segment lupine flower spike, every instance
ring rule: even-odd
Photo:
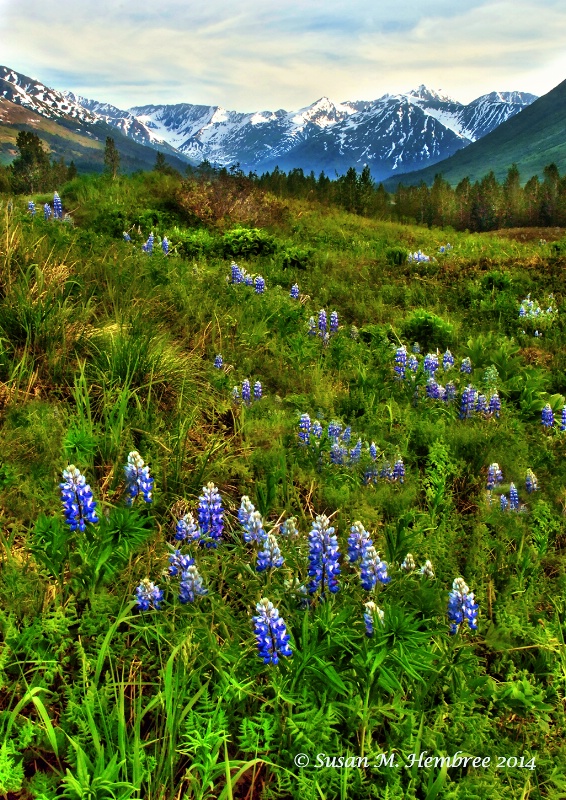
[[[468,587],[462,578],[458,578],[454,580],[452,590],[449,594],[448,611],[448,617],[451,622],[450,629],[450,634],[455,634],[461,626],[466,620],[471,631],[477,630],[477,618],[478,606],[474,601],[474,593],[470,592]]]
[[[430,560],[426,560],[424,565],[420,568],[419,573],[424,576],[433,579],[435,576],[434,569]]]
[[[364,589],[370,591],[375,587],[378,581],[383,584],[389,583],[391,579],[387,574],[387,570],[388,566],[386,562],[381,560],[378,553],[373,545],[367,545],[363,547],[361,566],[361,584]]]
[[[71,531],[79,530],[83,533],[86,529],[86,521],[94,524],[99,521],[95,511],[96,506],[90,486],[86,483],[86,479],[74,465],[69,465],[63,472],[64,482],[60,484],[62,504],[66,522],[69,526]]]
[[[214,367],[217,369],[221,369],[223,365],[223,359],[222,355],[218,354],[215,358],[214,363]]]
[[[36,213],[36,209],[35,204],[33,201],[28,201],[28,212],[34,217]]]
[[[149,474],[149,467],[145,465],[143,460],[137,451],[133,451],[128,454],[127,464],[124,469],[127,483],[127,491],[129,495],[126,501],[127,505],[132,505],[134,499],[141,493],[146,503],[151,503],[154,480]]]
[[[62,219],[63,215],[62,205],[59,194],[55,191],[53,202],[53,213],[54,219]]]
[[[179,586],[179,599],[181,603],[194,602],[196,596],[201,596],[207,594],[208,590],[203,586],[202,579],[194,563],[182,572],[181,579]]]
[[[187,555],[183,555],[178,548],[174,553],[169,556],[169,575],[173,577],[186,570],[192,565],[194,564],[194,559]]]
[[[263,549],[258,552],[256,571],[261,572],[271,568],[280,568],[284,563],[284,559],[281,554],[277,540],[274,534],[269,533],[263,542]]]
[[[334,528],[329,525],[330,520],[324,515],[319,515],[312,524],[312,529],[309,535],[309,575],[311,579],[308,588],[309,593],[313,593],[320,587],[322,597],[327,590],[335,594],[339,589],[337,577],[340,573],[340,567],[338,563],[340,554],[336,535],[334,535]]]
[[[241,393],[242,397],[242,401],[249,406],[251,402],[251,391],[249,379],[245,379],[242,383],[242,389]]]
[[[542,411],[541,417],[541,421],[542,425],[549,428],[554,426],[554,415],[550,404],[546,404]]]
[[[155,610],[159,610],[163,597],[163,591],[156,585],[147,578],[142,580],[140,584],[136,589],[137,604],[139,609],[142,611],[148,611],[151,604]]]
[[[401,563],[400,568],[408,572],[413,572],[416,568],[416,564],[413,555],[408,552],[403,562]]]
[[[259,655],[265,664],[277,664],[280,656],[288,657],[292,656],[292,651],[288,643],[290,638],[287,633],[285,624],[278,611],[267,598],[262,598],[256,607],[257,615],[253,617],[254,627]]]
[[[254,385],[254,399],[256,400],[260,400],[262,396],[262,386],[260,381],[256,381]]]
[[[351,563],[358,561],[362,556],[362,552],[365,545],[371,545],[372,541],[369,534],[365,529],[363,525],[360,521],[355,521],[351,527],[351,532],[348,541],[348,558]]]
[[[203,486],[203,493],[199,498],[199,523],[203,536],[209,536],[211,540],[205,542],[206,546],[216,548],[219,540],[222,538],[222,533],[224,525],[223,518],[224,513],[221,498],[215,485],[210,481],[205,488]]]
[[[529,494],[539,489],[537,477],[531,469],[528,469],[526,475],[526,489]]]
[[[201,535],[200,531],[192,513],[189,513],[177,521],[176,528],[175,539],[178,541],[198,541]]]
[[[255,293],[260,294],[264,293],[265,289],[265,281],[263,277],[258,275],[255,279]]]
[[[299,423],[299,439],[303,445],[308,445],[310,441],[311,420],[308,414],[302,414]]]
[[[373,636],[374,630],[374,624],[377,619],[382,626],[384,623],[384,612],[371,600],[364,604],[365,611],[364,614],[364,619],[366,630],[366,635],[369,637]]]
[[[298,299],[299,297],[299,288],[298,284],[294,284],[291,288],[290,293],[290,298],[294,299]]]
[[[142,250],[147,253],[150,254],[152,253],[153,249],[154,240],[154,236],[153,232],[151,232],[145,244],[143,245],[142,246]]]

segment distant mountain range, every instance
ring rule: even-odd
[[[479,180],[492,170],[499,181],[504,179],[510,166],[516,164],[523,180],[542,173],[545,166],[555,163],[562,175],[566,173],[566,80],[545,95],[540,97],[520,114],[512,117],[477,141],[435,166],[426,168],[407,175],[391,177],[384,185],[390,190],[394,190],[399,183],[416,184],[423,181],[430,185],[438,172],[449,182],[454,185],[467,176],[472,181]]]
[[[297,111],[261,111],[243,113],[212,106],[195,105],[187,103],[139,106],[125,110],[68,92],[59,92],[8,67],[0,67],[0,154],[6,160],[15,153],[13,129],[25,127],[42,132],[55,154],[74,159],[80,169],[101,169],[104,140],[107,135],[113,135],[127,169],[145,168],[155,163],[155,150],[163,151],[169,162],[178,168],[208,160],[219,167],[239,163],[244,172],[272,170],[276,166],[286,171],[300,167],[306,172],[324,170],[330,177],[346,172],[351,165],[360,170],[367,163],[375,180],[383,180],[438,163],[480,140],[529,106],[537,99],[534,95],[520,92],[491,92],[466,105],[424,86],[406,93],[384,96],[374,101],[347,101],[335,103],[325,97]],[[21,117],[24,108],[28,117]]]

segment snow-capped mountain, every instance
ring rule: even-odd
[[[492,92],[465,105],[443,93],[421,86],[405,93],[387,94],[374,101],[352,101],[334,102],[326,97],[297,110],[239,112],[216,106],[196,105],[188,103],[139,106],[124,110],[106,103],[55,90],[5,67],[0,67],[0,96],[61,122],[74,120],[88,124],[103,122],[139,143],[196,162],[206,159],[216,165],[229,166],[238,162],[243,170],[260,172],[277,166],[285,170],[301,167],[305,171],[344,173],[351,165],[359,169],[368,163],[374,178],[380,180],[439,162],[487,134],[504,121],[518,113],[537,98],[533,95],[517,92]]]

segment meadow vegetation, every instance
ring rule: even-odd
[[[43,207],[54,195],[2,196],[0,214],[0,795],[27,800],[133,798],[379,800],[489,800],[565,798],[566,584],[566,431],[561,430],[566,388],[565,242],[562,230],[532,238],[431,227],[364,217],[309,198],[277,197],[237,174],[214,181],[154,172],[124,177],[78,177],[58,187],[67,220],[44,219]],[[71,532],[62,512],[60,482],[71,463],[85,476],[96,502],[98,521]],[[263,597],[272,602],[285,622],[291,653],[270,664],[259,657],[252,619]],[[199,525],[199,500],[209,483],[218,489],[224,513],[220,540],[175,538],[180,520],[192,514]],[[331,521],[339,547],[337,589],[316,579],[310,530],[322,514]],[[348,541],[356,522],[368,533],[389,577],[363,588],[358,560],[348,559]],[[476,631],[463,621],[452,635],[447,614],[449,591],[460,576],[479,605]],[[244,495],[275,538],[284,565],[256,570],[263,537],[254,538],[241,508]],[[124,467],[132,450],[140,453],[154,481],[150,504],[139,493],[128,506]],[[193,559],[206,591],[181,603],[174,550]],[[410,755],[490,757],[489,767],[419,765]],[[501,409],[462,412],[462,395],[469,385],[488,400],[497,393]],[[437,382],[454,384],[453,401],[431,388],[424,357],[438,352]],[[320,755],[367,759],[368,767],[316,765]],[[163,598],[141,611],[136,586],[158,586]],[[265,289],[232,280],[231,263],[265,280]],[[233,388],[261,382],[261,399],[234,401]],[[528,297],[553,314],[519,317],[520,304]],[[338,329],[322,337],[320,310],[337,313]],[[418,341],[417,371],[394,369]],[[496,463],[503,476],[488,500],[489,466]],[[513,498],[513,483],[520,507],[501,510],[500,493]],[[527,470],[535,474],[539,488],[527,492]],[[546,406],[553,412],[553,425],[540,423]],[[449,349],[455,362],[444,371],[443,354]],[[296,765],[299,752],[309,756],[310,767]],[[386,471],[401,459],[405,475]],[[141,249],[154,233],[152,253]],[[334,439],[327,425],[342,426]]]

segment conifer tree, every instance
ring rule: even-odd
[[[104,159],[105,171],[114,179],[118,173],[120,162],[120,155],[118,150],[112,137],[107,137],[105,145]]]

